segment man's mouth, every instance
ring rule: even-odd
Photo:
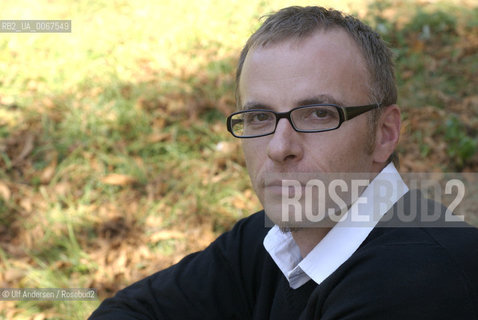
[[[275,196],[285,196],[289,198],[294,197],[298,193],[302,194],[305,189],[305,184],[303,184],[297,180],[291,180],[285,179],[283,180],[275,180],[268,182],[264,184],[264,190],[266,195]]]

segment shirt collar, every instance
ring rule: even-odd
[[[400,176],[394,165],[390,162],[372,181],[343,217],[314,248],[304,259],[301,258],[300,251],[290,232],[284,233],[276,225],[269,231],[264,240],[264,246],[276,264],[288,280],[291,288],[297,289],[311,279],[318,284],[323,281],[343,264],[359,247],[367,237],[384,214],[407,192],[408,188]],[[380,190],[378,181],[384,181],[391,182],[387,185],[392,187],[391,194],[386,197],[386,201],[381,201],[379,206],[378,201],[374,201],[379,195]],[[364,223],[356,225],[357,220]]]

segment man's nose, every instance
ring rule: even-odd
[[[276,162],[282,163],[289,161],[296,161],[301,159],[303,155],[303,149],[301,139],[301,134],[295,131],[290,122],[286,119],[281,119],[278,123],[274,134],[269,142],[267,147],[267,151],[269,158]]]

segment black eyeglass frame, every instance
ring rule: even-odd
[[[287,119],[296,132],[307,133],[325,132],[338,129],[342,123],[364,113],[380,107],[380,104],[374,104],[359,106],[351,106],[347,107],[331,104],[309,104],[311,105],[300,106],[292,109],[286,112],[277,112],[265,109],[252,109],[235,112],[227,117],[227,129],[234,137],[243,139],[244,138],[255,138],[270,135],[275,133],[279,121],[283,118]],[[291,113],[295,110],[312,107],[316,107],[319,106],[328,106],[335,107],[339,114],[339,122],[337,126],[329,129],[315,130],[301,130],[296,128],[291,118]],[[249,136],[241,136],[235,135],[232,129],[232,117],[238,114],[243,114],[251,112],[256,112],[260,111],[272,113],[276,116],[276,121],[274,129],[272,132],[266,134]]]

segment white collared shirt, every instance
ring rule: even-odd
[[[264,240],[264,246],[288,281],[291,288],[297,289],[311,279],[318,284],[323,281],[343,264],[359,247],[367,237],[384,214],[407,192],[408,188],[400,176],[394,165],[390,163],[381,171],[352,205],[345,215],[309,253],[303,260],[299,249],[290,232],[283,233],[277,225],[270,230]],[[387,198],[387,202],[377,207],[373,205],[377,190],[373,183],[380,180],[388,180],[393,187],[392,192]],[[360,218],[360,221],[369,221],[364,225],[358,226],[351,223],[351,216]]]

